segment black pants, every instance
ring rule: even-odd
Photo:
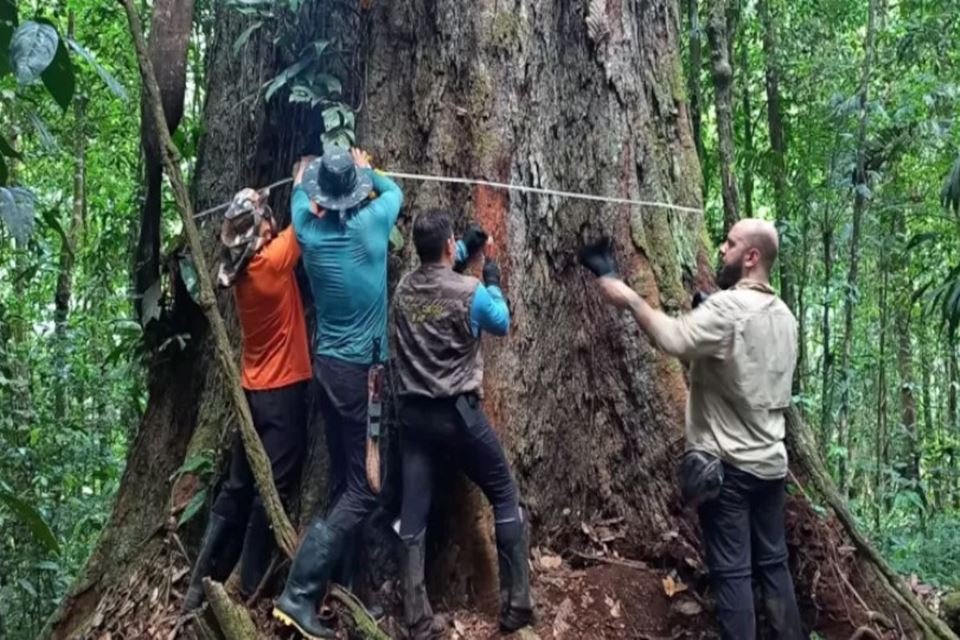
[[[518,492],[502,447],[475,396],[460,396],[459,399],[437,399],[406,397],[402,399],[400,409],[403,492],[400,535],[404,538],[413,538],[426,528],[432,497],[434,475],[439,464],[448,463],[463,471],[479,487],[493,506],[499,536],[505,524],[518,529],[521,521]]]
[[[706,556],[716,603],[716,613],[722,636],[725,640],[753,640],[756,636],[756,628],[752,579],[756,578],[762,590],[764,606],[770,623],[780,640],[798,640],[804,637],[789,568],[784,526],[785,479],[764,480],[724,463],[724,481],[719,497],[700,505],[699,514],[706,551]]]
[[[271,464],[275,485],[281,498],[286,498],[298,480],[305,447],[306,421],[306,392],[309,384],[305,381],[276,389],[246,392],[254,424]],[[221,517],[239,526],[244,526],[253,511],[264,511],[244,449],[240,434],[236,433],[233,440],[231,460],[228,475],[215,502],[212,510]]]
[[[365,468],[368,397],[368,366],[355,364],[319,355],[314,362],[314,374],[318,384],[318,400],[325,426],[330,463],[330,492],[326,521],[330,527],[344,534],[356,531],[377,506],[377,498],[368,485]]]

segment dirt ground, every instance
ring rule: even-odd
[[[705,639],[718,637],[714,626],[706,572],[696,550],[678,532],[657,551],[657,566],[632,559],[628,547],[616,548],[632,537],[616,519],[582,525],[581,543],[561,552],[536,546],[531,549],[532,580],[538,617],[535,627],[509,636],[518,640],[630,639],[643,640]],[[845,544],[837,522],[823,519],[807,501],[794,499],[787,504],[787,527],[792,569],[803,618],[822,640],[847,640],[852,637],[891,639],[902,636],[877,624],[863,607],[860,595],[866,588],[859,574],[854,550]],[[198,631],[196,624],[179,619],[178,612],[189,575],[184,551],[175,535],[157,543],[152,560],[100,599],[92,631],[83,637],[95,640],[198,638],[208,636]],[[441,601],[435,603],[436,612],[444,615],[448,623],[448,640],[482,640],[500,638],[493,602],[450,608]],[[400,621],[402,607],[397,585],[387,582],[380,596],[389,613],[381,625],[391,638],[402,640],[407,636]],[[264,638],[293,638],[297,635],[271,618],[272,597],[263,597],[254,608],[253,615]],[[907,581],[924,600],[930,590],[909,577]],[[760,616],[760,638],[773,638]],[[345,625],[338,625],[340,639],[352,637]],[[235,596],[235,586],[229,581],[226,589]],[[871,629],[867,635],[855,636],[864,627]]]

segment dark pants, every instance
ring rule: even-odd
[[[482,491],[493,506],[499,537],[508,529],[522,533],[518,492],[502,447],[475,396],[462,396],[458,399],[437,399],[406,397],[402,399],[400,409],[403,492],[400,535],[406,539],[415,537],[426,528],[430,508],[435,474],[439,464],[446,463],[462,470]]]
[[[254,424],[271,464],[275,485],[281,498],[286,498],[298,479],[305,446],[306,422],[306,392],[309,384],[305,381],[276,389],[246,392]],[[235,433],[232,445],[232,453],[228,477],[223,484],[212,510],[225,519],[237,525],[243,526],[252,512],[264,510],[243,446],[240,434]]]
[[[776,638],[783,640],[798,640],[804,637],[789,569],[784,526],[785,496],[785,480],[764,480],[724,463],[724,482],[719,496],[699,506],[699,514],[706,552],[706,557],[716,604],[716,613],[722,636],[725,640],[753,640],[756,636],[756,628],[752,579],[756,578],[762,590],[764,606]]]
[[[377,498],[368,485],[365,466],[368,399],[368,366],[355,364],[319,355],[314,362],[314,374],[318,384],[318,400],[325,426],[330,463],[330,491],[326,522],[332,528],[345,535],[355,531],[377,506]]]

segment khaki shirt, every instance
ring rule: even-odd
[[[784,443],[786,410],[791,402],[792,382],[797,356],[797,325],[793,314],[767,284],[744,280],[731,289],[713,294],[694,311],[674,319],[657,313],[650,332],[652,341],[665,352],[692,363],[686,417],[686,447],[712,453],[733,466],[764,479],[780,479],[787,474],[787,455]]]

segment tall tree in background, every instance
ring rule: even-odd
[[[788,206],[786,164],[786,142],[781,104],[780,83],[781,71],[777,38],[777,25],[776,18],[770,7],[771,0],[758,0],[757,7],[763,33],[762,44],[765,62],[765,82],[767,102],[767,120],[770,145],[769,162],[773,185],[775,214],[778,228],[783,233],[788,227],[789,213]],[[782,247],[779,260],[780,295],[788,306],[793,310],[797,309],[791,270],[791,249],[788,243]]]
[[[687,0],[685,5],[687,10],[689,32],[689,42],[688,46],[689,58],[689,67],[687,75],[687,82],[689,97],[689,108],[693,139],[699,160],[702,168],[705,161],[702,127],[702,93],[700,80],[702,65],[702,31],[699,13],[699,0]]]
[[[853,177],[854,197],[852,224],[849,249],[849,262],[844,305],[844,331],[841,354],[841,371],[842,379],[839,411],[838,436],[845,453],[839,459],[838,482],[844,495],[849,491],[851,476],[849,465],[854,443],[851,430],[852,362],[854,336],[854,315],[859,296],[858,285],[860,253],[860,239],[864,213],[870,196],[869,180],[867,170],[867,129],[869,114],[869,88],[875,51],[877,0],[870,0],[869,5],[860,84],[857,94],[858,106],[858,124],[855,149],[856,159]]]
[[[721,184],[724,218],[724,233],[740,219],[738,187],[735,172],[735,149],[733,115],[733,90],[734,72],[730,53],[731,11],[730,0],[710,0],[707,31],[711,50],[711,65],[714,89],[714,98],[719,151]]]
[[[73,284],[73,273],[86,213],[85,178],[86,174],[85,159],[86,151],[85,112],[84,104],[86,99],[82,92],[77,92],[74,98],[74,168],[71,216],[66,236],[62,238],[59,256],[58,276],[54,300],[55,309],[54,318],[56,338],[58,379],[55,388],[55,415],[61,420],[65,418],[69,380],[66,351],[68,344],[67,332]],[[70,38],[74,38],[75,22],[75,14],[70,12],[68,32]]]

